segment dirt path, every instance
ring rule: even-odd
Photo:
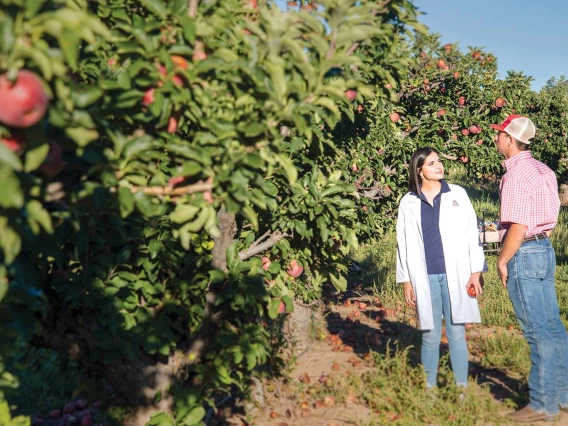
[[[360,375],[374,368],[368,350],[384,352],[389,340],[396,340],[401,348],[415,344],[420,335],[414,326],[411,313],[403,307],[386,308],[376,299],[352,291],[344,301],[329,305],[322,328],[316,332],[316,340],[306,343],[297,353],[297,359],[291,374],[292,383],[274,382],[265,385],[267,404],[256,412],[250,424],[257,426],[286,426],[297,425],[324,426],[382,424],[386,421],[396,421],[397,413],[377,413],[351,395],[345,384],[345,378],[354,375]],[[518,393],[521,381],[498,370],[479,368],[479,359],[474,353],[470,359],[472,367],[471,372],[479,383],[487,383],[494,399],[501,402]],[[468,328],[468,339],[473,340],[495,333],[494,328]],[[337,383],[342,394],[322,399],[317,387],[332,386]],[[551,424],[568,426],[568,414],[563,413],[560,420]],[[411,352],[416,363],[418,354],[414,348]],[[503,415],[510,411],[504,404]],[[442,351],[448,343],[442,339]],[[309,389],[309,394],[301,390]]]

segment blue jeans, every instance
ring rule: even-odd
[[[437,386],[437,376],[440,353],[440,345],[442,329],[442,314],[445,319],[446,333],[448,340],[450,352],[450,360],[455,379],[457,385],[467,387],[468,367],[468,350],[465,335],[465,324],[454,324],[451,320],[451,310],[447,279],[446,274],[436,274],[434,275],[428,275],[431,295],[434,325],[434,329],[423,331],[422,337],[421,360],[427,376],[427,380],[426,387],[433,388]]]
[[[559,309],[555,287],[554,273],[556,265],[555,252],[548,239],[542,239],[524,242],[507,266],[508,271],[507,288],[516,317],[530,348],[531,368],[528,381],[530,401],[529,406],[539,412],[546,412],[549,416],[559,413],[559,405],[568,407],[568,335],[559,315]]]

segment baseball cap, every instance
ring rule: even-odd
[[[534,137],[536,131],[534,123],[529,118],[516,114],[511,114],[500,124],[491,124],[490,126],[498,131],[505,132],[515,139],[526,144],[530,144],[530,139]]]

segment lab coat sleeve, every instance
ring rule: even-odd
[[[404,204],[402,201],[399,207],[396,227],[397,243],[396,277],[396,282],[399,283],[409,282],[410,278],[408,270],[407,255],[406,225],[405,215],[406,215]]]
[[[466,192],[465,197],[468,208],[467,237],[468,238],[470,266],[472,273],[477,272],[487,272],[488,269],[483,250],[479,236],[477,220],[477,216]]]

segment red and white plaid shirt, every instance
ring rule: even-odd
[[[553,171],[543,163],[533,158],[530,151],[523,151],[504,161],[506,172],[502,178],[500,186],[501,211],[500,216],[501,237],[502,238],[512,223],[527,225],[527,230],[525,238],[552,229],[556,226],[560,207],[557,180]]]

